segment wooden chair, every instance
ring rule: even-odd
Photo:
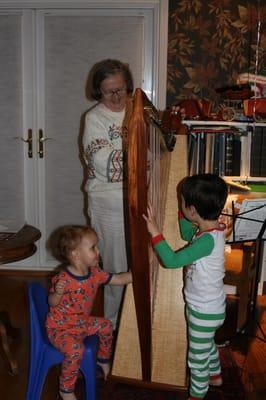
[[[18,366],[17,362],[11,352],[11,351],[8,338],[17,339],[20,335],[19,329],[13,327],[11,324],[8,313],[5,311],[1,311],[0,314],[0,347],[2,348],[3,354],[4,357],[7,362],[9,367],[9,371],[11,375],[17,375],[18,373]]]
[[[34,243],[41,237],[41,232],[36,228],[29,225],[25,225],[17,232],[12,233],[8,232],[0,232],[0,265],[24,259],[34,254],[37,248]],[[0,347],[3,351],[3,354],[8,363],[11,375],[16,375],[18,372],[18,364],[11,352],[9,345],[8,337],[15,339],[20,335],[19,329],[12,327],[8,313],[1,310],[0,313]]]
[[[225,252],[225,274],[224,283],[229,285],[236,286],[237,290],[238,302],[237,325],[237,330],[238,332],[242,330],[247,322],[250,309],[251,309],[252,303],[255,279],[255,243],[249,242],[243,242],[245,243],[231,245],[231,252]]]

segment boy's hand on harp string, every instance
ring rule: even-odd
[[[143,218],[145,219],[147,225],[147,229],[151,236],[153,237],[158,235],[161,233],[159,228],[157,224],[153,208],[151,204],[149,203],[147,207],[147,215],[143,214]]]

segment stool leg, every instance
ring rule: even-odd
[[[3,322],[1,320],[0,323],[0,330],[1,342],[4,352],[6,358],[9,364],[11,373],[13,375],[17,375],[18,373],[18,367],[17,363],[13,357],[12,355],[9,347],[7,335],[6,328]]]
[[[88,400],[95,400],[97,399],[96,394],[96,368],[95,371],[91,370],[88,374],[88,371],[83,373],[84,374],[85,392],[85,399]]]
[[[84,358],[80,368],[84,378],[85,388],[85,399],[88,400],[95,400],[97,399],[96,392],[96,358],[94,353],[92,352],[88,352],[88,350],[85,358]]]
[[[242,282],[239,288],[238,310],[237,325],[237,330],[238,332],[242,330],[246,324],[247,322],[249,310],[249,300],[250,302],[249,295],[249,282]]]
[[[52,363],[44,357],[41,356],[43,355],[39,355],[39,359],[37,364],[36,362],[31,369],[30,371],[30,375],[29,384],[27,389],[27,393],[26,400],[40,400],[41,398],[42,392],[46,377],[50,368],[55,363]]]
[[[34,398],[32,395],[31,399],[38,400],[42,399],[41,398],[42,391],[44,384],[49,368],[48,366],[44,364],[40,369],[38,375],[37,380],[34,391]]]

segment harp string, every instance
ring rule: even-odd
[[[157,220],[158,224],[162,231],[163,224],[166,190],[165,186],[168,181],[169,164],[167,160],[169,153],[164,143],[162,132],[159,127],[160,123],[159,114],[155,107],[150,102],[149,106],[143,107],[148,117],[147,125],[148,131],[148,140],[149,146],[147,150],[147,165],[148,191],[147,195],[148,201],[152,204]],[[154,301],[156,294],[158,269],[160,268],[158,259],[155,254],[150,244],[148,244],[149,248],[150,280],[150,287],[151,291],[150,295],[152,316],[153,318]]]

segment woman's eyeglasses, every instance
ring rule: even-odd
[[[125,87],[120,89],[108,91],[104,92],[106,91],[101,91],[103,96],[107,98],[110,98],[114,96],[120,96],[125,94],[127,90],[127,88]]]

